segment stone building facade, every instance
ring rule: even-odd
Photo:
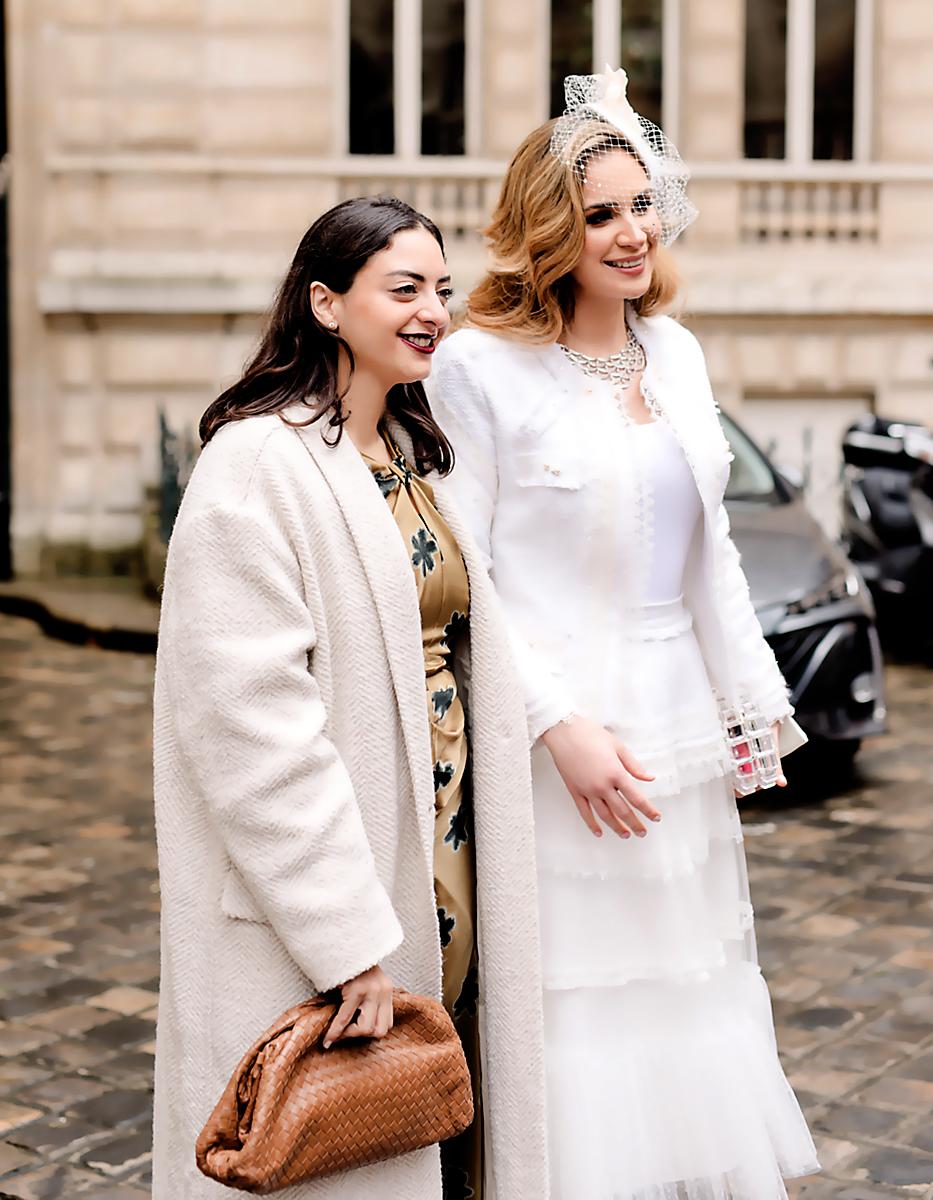
[[[495,196],[504,162],[527,130],[550,114],[557,67],[623,62],[633,80],[636,105],[659,113],[694,170],[693,194],[703,215],[677,248],[686,282],[685,319],[701,334],[720,400],[787,461],[810,471],[814,502],[830,525],[838,432],[853,413],[864,409],[933,422],[933,4],[918,0],[596,0],[568,27],[568,0],[301,0],[8,0],[6,20],[11,145],[12,536],[18,575],[138,571],[147,490],[160,479],[158,412],[176,429],[190,429],[208,402],[237,374],[254,340],[263,311],[301,233],[321,210],[344,196],[392,190],[436,217],[448,236],[455,282],[462,294],[482,269],[481,226]],[[820,64],[849,69],[849,109],[826,116]],[[836,31],[820,26],[828,10],[839,10]],[[825,127],[845,135],[825,153]],[[774,10],[777,34],[759,25]]]

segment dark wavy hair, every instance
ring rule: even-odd
[[[343,338],[320,323],[311,308],[310,286],[318,280],[340,295],[348,292],[358,272],[374,254],[386,248],[399,232],[420,228],[428,230],[444,253],[443,235],[430,219],[394,196],[352,198],[328,210],[311,225],[302,239],[270,311],[258,349],[244,369],[242,377],[215,400],[203,414],[198,430],[204,447],[224,424],[256,415],[279,413],[297,403],[309,408],[308,419],[286,422],[301,427],[325,417],[336,432],[334,444],[340,440],[346,416],[338,383],[339,347],[345,348],[352,374],[355,364],[351,348]],[[431,413],[422,383],[395,384],[386,395],[387,414],[395,418],[411,437],[417,471],[448,473],[453,465],[453,450]]]

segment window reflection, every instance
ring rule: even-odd
[[[744,142],[746,158],[783,158],[785,154],[786,69],[787,63],[787,0],[746,0],[745,112]]]
[[[855,0],[818,0],[816,7],[814,92],[813,153],[815,159],[849,159],[853,158],[854,89]]]
[[[393,0],[350,0],[350,14],[349,147],[352,154],[390,154],[394,152],[393,45]]]
[[[464,153],[465,0],[429,0],[422,7],[422,154],[456,155]]]

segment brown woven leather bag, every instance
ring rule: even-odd
[[[339,1041],[323,1051],[322,1039],[339,1006],[332,998],[316,998],[289,1009],[254,1044],[240,1062],[197,1141],[196,1156],[200,1171],[223,1185],[262,1195],[331,1173],[384,1159],[452,1137],[467,1128],[473,1119],[473,1099],[469,1073],[461,1044],[448,1014],[438,1001],[398,989],[394,990],[394,1027],[384,1039]]]

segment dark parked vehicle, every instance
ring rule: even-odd
[[[735,456],[725,497],[733,535],[741,555],[756,612],[789,686],[797,716],[821,757],[843,765],[852,759],[863,737],[883,732],[885,720],[882,661],[872,598],[857,569],[823,532],[808,512],[798,489],[783,476],[736,423],[723,414],[722,426]]]
[[[882,636],[893,643],[921,646],[930,645],[933,596],[933,433],[923,427],[868,415],[857,422],[844,435],[843,543],[874,594]]]

